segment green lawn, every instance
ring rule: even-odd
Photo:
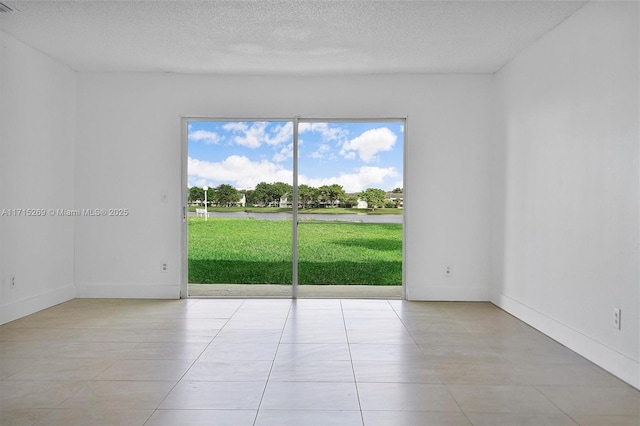
[[[292,284],[291,262],[292,256],[292,224],[290,220],[277,221],[245,219],[209,218],[208,222],[202,218],[189,217],[188,222],[188,253],[189,283],[219,283]],[[298,228],[299,240],[299,284],[350,284],[373,285],[402,285],[402,224],[373,224],[314,221],[302,221]]]

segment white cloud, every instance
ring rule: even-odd
[[[277,145],[286,142],[292,142],[293,138],[293,122],[287,122],[283,124],[275,127],[272,132],[271,132],[273,136],[266,142],[272,145]]]
[[[272,158],[273,161],[278,162],[282,162],[288,159],[293,157],[293,143],[291,143],[281,148],[280,151],[275,154]]]
[[[329,151],[331,151],[331,147],[327,144],[323,144],[319,146],[318,150],[313,152],[308,155],[308,157],[315,159],[331,159],[335,158],[334,154]]]
[[[214,187],[222,183],[228,183],[239,189],[254,188],[259,182],[284,182],[292,184],[292,171],[276,163],[265,160],[255,162],[244,156],[233,155],[220,162],[209,162],[188,157],[188,186],[200,186],[206,185]],[[351,193],[358,192],[370,187],[378,187],[389,191],[394,188],[387,188],[386,179],[397,179],[401,176],[394,167],[386,168],[364,166],[354,170],[354,173],[343,173],[338,176],[323,178],[309,178],[304,175],[299,175],[299,183],[317,187],[336,183],[343,186],[346,192]]]
[[[353,154],[357,152],[360,159],[367,163],[374,160],[379,152],[388,151],[392,149],[398,137],[389,128],[383,127],[365,131],[365,132],[353,139],[344,143],[340,154],[347,158],[353,158]]]
[[[324,122],[314,123],[302,122],[304,123],[299,123],[298,130],[299,134],[307,132],[313,132],[320,133],[324,141],[339,141],[345,139],[348,135],[348,130],[342,127],[338,126],[329,126],[329,124]]]
[[[356,153],[353,151],[345,153],[344,154],[341,150],[341,153],[344,157],[346,159],[355,159],[356,157]]]
[[[284,124],[273,127],[269,127],[270,122],[252,122],[250,126],[244,122],[231,122],[224,125],[223,129],[238,134],[232,139],[235,143],[252,149],[259,148],[262,144],[266,144],[276,146],[292,140],[292,123],[288,122]]]
[[[223,126],[223,129],[228,131],[239,132],[245,131],[249,128],[248,127],[247,123],[243,122],[229,122]]]
[[[198,142],[202,142],[206,144],[215,144],[219,143],[222,139],[217,133],[205,130],[199,130],[193,131],[189,130],[188,137],[188,141]]]
[[[280,181],[292,184],[292,170],[288,170],[278,164],[265,160],[258,162],[252,161],[248,158],[244,156],[233,155],[220,162],[209,162],[188,157],[188,169],[189,187],[194,185],[201,186],[205,184],[211,186],[217,186],[222,183],[228,183],[239,189],[248,188],[254,188],[259,182],[276,182]]]
[[[355,173],[345,173],[335,177],[321,178],[309,178],[303,175],[299,176],[299,183],[309,185],[313,187],[318,187],[324,185],[330,185],[336,183],[343,186],[344,190],[349,193],[359,192],[370,187],[379,187],[382,189],[389,190],[394,188],[382,188],[385,183],[385,179],[390,178],[398,178],[400,173],[393,167],[385,168],[366,166],[355,169]]]
[[[235,137],[234,141],[240,145],[245,146],[251,148],[257,148],[261,146],[264,140],[265,136],[264,134],[265,132],[266,123],[256,122],[250,127],[243,129],[241,135]]]
[[[284,143],[291,143],[293,136],[293,122],[288,121],[274,126],[271,122],[229,122],[224,125],[223,129],[234,134],[232,141],[243,146],[254,149],[258,148],[264,144],[272,146],[278,146]],[[324,141],[343,141],[348,135],[348,130],[339,126],[331,126],[327,123],[306,123],[304,122],[299,124],[298,129],[300,135],[306,132],[312,132],[319,133],[322,137]],[[196,131],[189,134],[202,133],[214,134],[212,132],[202,131]],[[222,138],[218,137],[215,143]]]

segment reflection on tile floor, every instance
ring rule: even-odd
[[[640,392],[489,303],[408,302],[397,300],[315,299],[219,299],[151,300],[75,299],[0,327],[0,425],[296,425],[340,426],[361,425],[409,426],[418,425],[640,425]]]

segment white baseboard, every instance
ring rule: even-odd
[[[487,302],[491,299],[489,290],[487,288],[471,287],[429,287],[413,288],[406,285],[406,299],[413,301],[457,301],[480,302]]]
[[[169,286],[165,285],[140,284],[101,284],[76,284],[76,298],[128,298],[151,299],[180,299],[180,285],[174,285]]]
[[[20,300],[0,305],[0,324],[4,324],[53,306],[75,298],[76,296],[76,288],[72,283],[63,287],[57,288],[50,291]]]
[[[633,359],[553,319],[515,300],[504,295],[500,295],[491,301],[497,306],[533,327],[614,375],[640,390],[640,363]]]

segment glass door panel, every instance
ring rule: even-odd
[[[292,222],[293,126],[291,121],[244,121],[190,120],[187,126],[187,179],[188,183],[187,218],[187,259],[189,295],[197,297],[292,297],[292,259],[293,227]]]
[[[296,291],[297,297],[365,297],[402,298],[403,171],[404,121],[300,121],[298,125],[298,148],[297,270],[298,278]]]

